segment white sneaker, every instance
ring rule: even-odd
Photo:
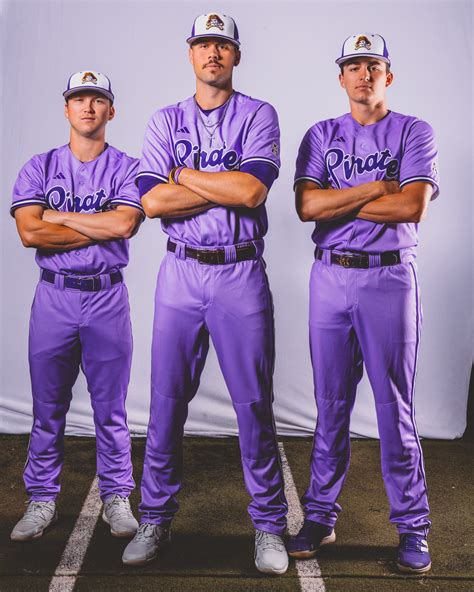
[[[13,529],[10,536],[11,540],[16,541],[26,541],[35,539],[41,537],[45,529],[58,520],[55,501],[30,501],[23,517],[18,522]]]
[[[118,537],[133,537],[138,528],[138,522],[134,517],[131,509],[129,499],[126,497],[122,497],[116,494],[114,494],[105,499],[102,517],[103,521],[110,525],[112,535]]]
[[[282,537],[274,534],[263,531],[257,529],[255,540],[255,564],[257,569],[261,572],[275,574],[283,574],[287,571],[289,562],[288,555]]]
[[[171,539],[170,531],[169,527],[164,527],[160,525],[156,525],[151,523],[141,523],[133,540],[126,547],[122,557],[123,563],[127,565],[143,565],[154,559],[159,551],[169,544]]]

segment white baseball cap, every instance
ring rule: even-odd
[[[370,33],[358,33],[347,38],[343,44],[341,56],[335,62],[340,65],[344,62],[355,57],[373,57],[383,61],[390,65],[390,61],[387,46],[383,37],[378,34]]]
[[[238,47],[240,46],[239,35],[236,23],[233,18],[216,12],[201,15],[196,18],[193,25],[190,37],[186,40],[189,45],[198,39],[208,37],[219,37],[231,42]]]
[[[113,102],[114,98],[109,78],[103,74],[92,70],[87,70],[83,71],[80,71],[70,76],[66,89],[63,94],[64,98],[66,99],[73,94],[85,90],[93,90],[105,96]]]

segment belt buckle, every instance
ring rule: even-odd
[[[339,259],[340,265],[346,268],[352,267],[351,266],[352,256],[348,255],[341,255]]]

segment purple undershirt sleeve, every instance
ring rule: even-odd
[[[163,183],[161,180],[151,176],[140,176],[137,180],[137,182],[140,198],[142,197],[158,184]]]
[[[243,164],[240,169],[240,172],[243,172],[251,174],[261,181],[267,188],[269,190],[276,179],[278,175],[277,169],[272,165],[260,162],[249,162]]]

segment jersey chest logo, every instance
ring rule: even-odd
[[[348,181],[355,175],[361,175],[378,170],[386,173],[386,177],[394,179],[399,169],[399,161],[393,157],[389,149],[375,152],[364,158],[356,156],[352,154],[346,154],[341,148],[331,148],[325,152],[325,162],[329,178],[336,187],[340,188],[338,176],[342,172],[343,177]]]
[[[189,139],[181,139],[174,143],[175,160],[180,165],[186,165],[186,161],[191,155],[193,163],[195,169],[200,170],[216,167],[221,165],[227,170],[234,170],[239,168],[241,160],[241,156],[233,149],[226,150],[225,143],[223,148],[215,149],[209,152],[200,149],[198,145],[194,145]]]
[[[104,188],[83,197],[74,195],[63,187],[58,185],[53,187],[48,190],[45,197],[48,205],[51,209],[72,212],[97,212],[102,211],[101,204],[107,197]]]

